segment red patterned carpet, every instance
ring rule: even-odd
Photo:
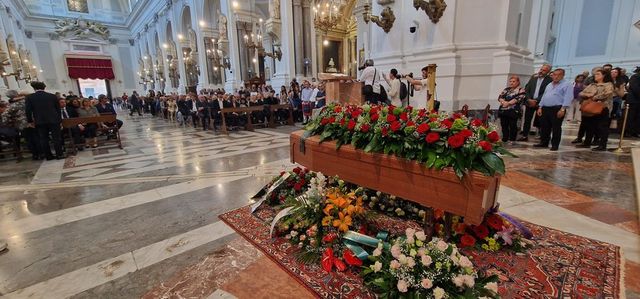
[[[524,254],[505,251],[493,253],[475,250],[462,250],[466,254],[473,257],[475,267],[500,276],[499,293],[504,298],[620,298],[621,290],[621,261],[620,250],[618,246],[589,239],[529,223],[524,223],[534,234],[536,245]],[[327,273],[317,264],[305,265],[297,262],[294,255],[295,249],[284,238],[269,238],[269,224],[276,212],[270,207],[262,208],[252,215],[247,206],[221,215],[220,218],[313,293],[322,298],[367,298],[376,296],[364,287],[357,273],[348,272],[338,273]],[[377,221],[379,227],[384,227],[392,234],[403,231],[410,226],[419,229],[420,225],[414,222],[400,220],[381,215]]]

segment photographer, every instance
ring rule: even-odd
[[[428,69],[427,67],[423,67],[421,71],[422,73],[422,78],[424,79],[414,79],[413,77],[413,73],[404,76],[408,83],[414,86],[416,91],[417,90],[419,91],[423,88],[421,87],[426,87],[428,82]]]

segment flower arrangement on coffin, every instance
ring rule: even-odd
[[[469,119],[457,113],[450,116],[446,114],[431,113],[423,109],[414,109],[410,106],[404,108],[400,107],[371,105],[347,106],[333,103],[324,107],[319,116],[307,125],[306,130],[313,135],[319,135],[321,141],[335,140],[338,148],[345,144],[350,144],[367,152],[391,154],[423,163],[428,167],[440,170],[451,166],[460,179],[470,171],[478,171],[489,176],[505,173],[504,161],[497,154],[511,154],[502,147],[500,137],[494,128],[483,125],[482,121]]]
[[[306,168],[296,167],[292,170],[287,172],[281,172],[280,176],[276,176],[272,181],[263,188],[263,190],[269,189],[274,183],[278,182],[279,179],[287,174],[286,179],[274,191],[269,194],[267,199],[270,206],[272,206],[284,204],[287,198],[294,198],[306,192],[309,187],[309,181],[316,176],[316,172],[311,172]]]
[[[452,216],[452,241],[462,248],[469,247],[476,247],[483,250],[490,251],[496,251],[502,249],[507,249],[521,252],[531,245],[531,241],[527,240],[532,237],[530,231],[523,226],[516,220],[511,218],[506,215],[498,213],[496,208],[488,212],[482,224],[477,226],[464,224],[464,218],[459,216]],[[425,213],[424,208],[417,204],[379,191],[365,190],[363,200],[370,209],[379,211],[391,216],[417,221],[421,221],[424,217]],[[434,213],[436,222],[435,227],[437,236],[444,237],[445,211],[436,209]]]
[[[499,298],[497,285],[498,277],[494,275],[486,277],[474,270],[473,263],[465,256],[460,253],[455,245],[449,244],[437,238],[427,242],[424,232],[407,229],[406,235],[395,240],[392,246],[388,249],[380,243],[368,260],[369,266],[364,268],[361,273],[367,286],[371,288],[383,298]]]

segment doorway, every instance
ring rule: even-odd
[[[78,85],[81,96],[86,98],[91,97],[97,98],[99,94],[109,95],[108,85],[106,80],[94,79],[78,79]]]

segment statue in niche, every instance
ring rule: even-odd
[[[226,40],[227,38],[227,18],[223,13],[222,15],[219,9],[218,11],[219,17],[218,24],[220,40]]]
[[[333,58],[330,58],[327,69],[326,70],[327,73],[337,73],[338,71],[337,69]]]
[[[280,0],[271,0],[270,3],[270,15],[272,19],[279,20],[280,18]]]
[[[187,83],[188,86],[194,86],[198,84],[198,77],[200,74],[198,63],[198,58],[191,49],[187,49],[187,54],[185,58],[185,68]]]

